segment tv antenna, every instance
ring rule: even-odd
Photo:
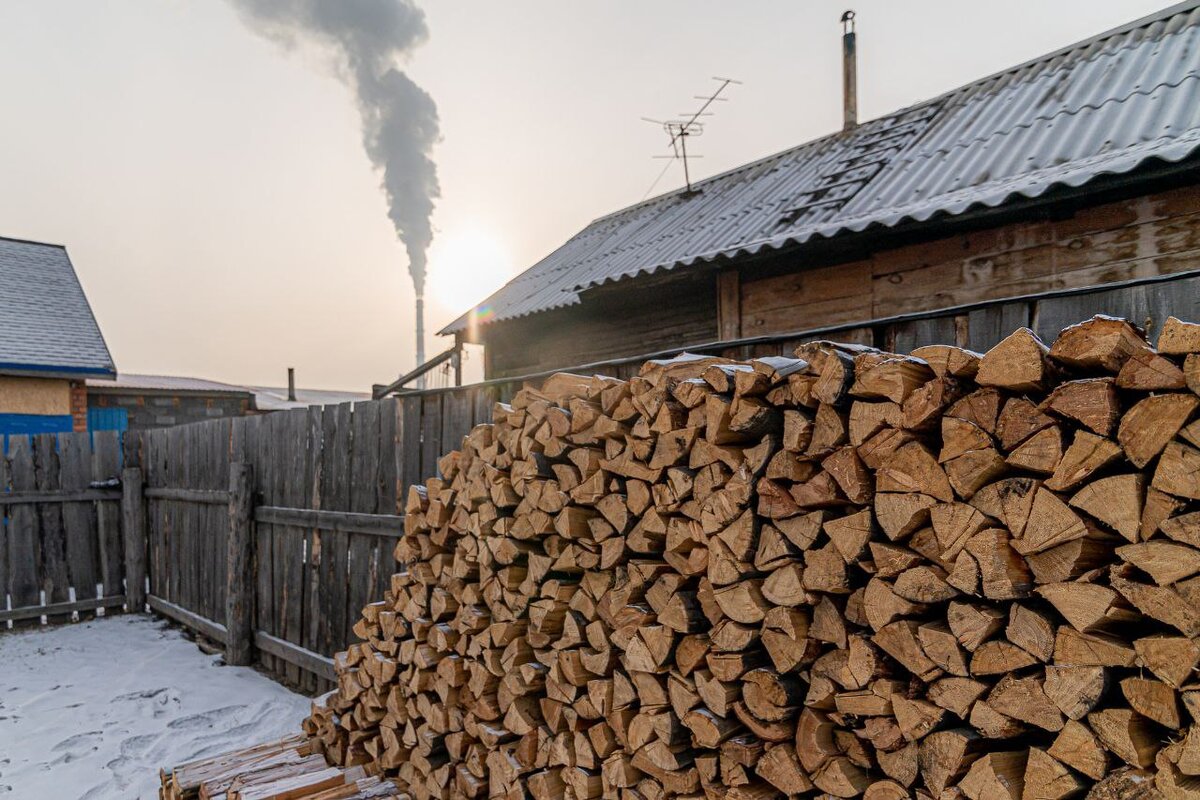
[[[740,85],[741,81],[720,77],[713,77],[720,85],[709,95],[698,95],[694,98],[703,101],[699,109],[690,114],[681,114],[679,119],[661,120],[643,117],[643,120],[661,126],[668,135],[671,153],[653,157],[675,161],[682,161],[687,195],[696,193],[691,184],[688,160],[703,157],[696,154],[689,154],[687,148],[687,138],[703,134],[704,124],[701,118],[712,116],[714,112],[708,110],[716,102],[724,102],[728,99],[720,96],[732,84]],[[669,162],[647,192],[647,197],[670,167]]]

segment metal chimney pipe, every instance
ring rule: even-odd
[[[424,324],[424,304],[423,293],[419,293],[416,297],[416,362],[418,367],[423,365],[425,361]],[[423,389],[425,386],[425,377],[423,374],[418,380],[418,387]]]
[[[295,370],[292,366],[287,369],[288,375],[287,400],[291,402],[296,402],[295,375]]]
[[[843,25],[843,108],[844,120],[843,131],[849,131],[857,126],[857,90],[855,12],[851,10],[846,10],[840,19]]]

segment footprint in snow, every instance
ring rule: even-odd
[[[91,731],[72,736],[52,746],[51,752],[62,754],[48,763],[50,767],[68,763],[87,754],[98,750],[103,737],[101,731]]]
[[[130,737],[124,740],[120,744],[120,752],[122,757],[135,758],[144,755],[147,750],[159,739],[159,735],[155,734],[145,734]]]
[[[160,695],[169,691],[168,687],[163,687],[155,689],[150,689],[124,694],[113,698],[109,703],[117,703],[138,700],[144,700],[156,698]]]
[[[179,718],[168,723],[167,727],[173,730],[182,731],[210,728],[217,722],[225,718],[236,714],[245,708],[240,705],[233,705]]]

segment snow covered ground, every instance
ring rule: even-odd
[[[148,616],[129,615],[27,632],[0,633],[0,800],[152,800],[157,797],[158,768],[295,733],[308,710],[309,699],[293,693],[250,669],[221,666],[219,657],[206,655],[178,631]]]

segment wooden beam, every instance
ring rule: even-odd
[[[316,653],[259,630],[254,632],[254,643],[258,649],[297,666],[318,676],[333,681],[337,681],[333,659]]]
[[[169,618],[223,645],[227,643],[228,633],[225,625],[215,622],[154,595],[147,595],[147,601],[152,611]]]
[[[0,623],[28,619],[36,619],[40,617],[67,614],[77,611],[86,611],[101,608],[120,607],[124,605],[126,601],[125,594],[112,596],[38,606],[30,606],[8,610],[0,610]]]
[[[229,503],[229,492],[224,490],[205,490],[163,487],[146,488],[144,493],[147,498],[163,500],[169,500],[202,504],[223,505]]]
[[[252,470],[248,464],[237,462],[229,466],[229,503],[228,507],[229,529],[227,542],[225,627],[227,632],[226,663],[236,666],[246,666],[253,663],[253,639],[255,606],[254,599],[254,557],[252,528],[253,510]]]
[[[136,466],[123,469],[122,482],[121,514],[125,561],[125,587],[131,611],[140,612],[144,610],[146,598],[146,564],[147,532],[142,470]]]
[[[718,273],[717,281],[718,338],[722,340],[733,340],[741,337],[740,280],[740,274],[735,268]]]
[[[282,525],[371,535],[398,540],[403,534],[404,516],[302,509],[272,506],[257,506],[254,512],[254,518],[258,523]]]
[[[57,503],[107,501],[121,501],[123,492],[119,489],[87,489],[73,492],[47,492],[23,491],[0,494],[0,506],[36,503]]]
[[[458,350],[457,344],[425,362],[386,386],[374,385],[372,393],[372,399],[381,399],[392,393],[400,390],[408,383],[420,377],[451,358]]]

